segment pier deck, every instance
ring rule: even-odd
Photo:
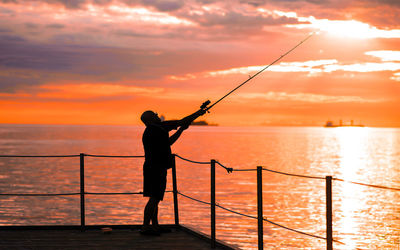
[[[117,227],[111,226],[113,229],[111,233],[103,233],[100,226],[86,229],[83,233],[78,227],[67,226],[41,227],[2,227],[0,230],[0,248],[3,249],[139,249],[143,250],[150,249],[158,250],[163,249],[170,249],[179,250],[187,249],[196,250],[211,249],[210,243],[206,236],[193,230],[182,226],[178,227],[172,226],[167,226],[172,229],[172,233],[166,233],[160,236],[146,236],[139,234],[139,226],[127,227]],[[218,241],[215,249],[238,249]]]

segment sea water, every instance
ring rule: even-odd
[[[173,152],[185,158],[205,163],[215,159],[226,167],[237,169],[255,169],[259,166],[276,171],[323,178],[316,179],[288,176],[263,170],[263,213],[265,218],[280,225],[316,236],[326,237],[326,215],[325,176],[361,183],[400,189],[400,129],[388,128],[347,127],[337,128],[299,127],[230,127],[194,126],[189,128],[173,146]],[[333,238],[345,244],[334,243],[334,249],[399,249],[400,229],[400,191],[365,186],[352,183],[333,180]],[[144,126],[6,125],[0,125],[0,155],[77,155],[81,153],[103,155],[143,155],[141,136]],[[0,158],[0,193],[79,193],[80,164],[79,157],[53,158]],[[79,195],[58,196],[0,196],[0,225],[80,225],[80,199]],[[142,170],[143,158],[102,158],[85,156],[85,192],[140,192],[142,188]],[[255,171],[235,171],[229,173],[217,164],[216,177],[216,201],[221,206],[252,217],[257,217],[257,180]],[[141,224],[143,211],[146,199],[139,195],[86,195],[86,224]],[[217,207],[216,212],[216,222],[217,238],[244,249],[255,249],[257,245],[257,220],[232,213]],[[181,193],[206,202],[210,202],[210,165],[190,163],[176,158],[178,189]],[[264,248],[269,249],[324,249],[326,242],[318,238],[291,231],[264,221]],[[210,235],[210,207],[178,195],[180,222]],[[166,193],[165,198],[160,204],[160,222],[164,224],[174,224],[172,193]],[[167,190],[172,190],[170,174]]]

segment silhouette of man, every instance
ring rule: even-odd
[[[166,184],[167,170],[172,167],[172,163],[173,157],[171,151],[171,146],[180,136],[184,130],[188,128],[191,122],[206,112],[203,108],[196,112],[180,120],[162,121],[158,115],[158,114],[152,111],[145,111],[141,116],[141,120],[146,126],[142,138],[145,154],[145,161],[143,167],[143,196],[149,198],[144,210],[144,217],[142,229],[140,231],[141,234],[152,235],[160,235],[161,232],[170,231],[160,227],[158,223],[158,203],[163,200]],[[169,131],[174,129],[178,130],[171,136],[169,136]]]

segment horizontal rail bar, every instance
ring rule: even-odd
[[[320,179],[325,180],[325,177],[313,176],[304,175],[294,174],[284,172],[268,169],[263,167],[262,170],[274,173],[290,176],[306,178],[316,179]]]
[[[113,158],[143,158],[146,156],[139,155],[141,156],[129,155],[100,155],[88,154],[84,154],[85,156],[92,157],[96,157]]]
[[[229,209],[218,204],[216,204],[216,206],[224,210],[228,211],[232,213],[246,217],[254,219],[257,219],[257,216],[253,216],[244,214],[233,210]]]
[[[15,231],[22,230],[77,230],[81,228],[81,226],[79,225],[0,225],[0,231],[9,230],[17,230]],[[140,229],[143,225],[121,224],[95,224],[91,225],[86,225],[85,228],[91,230],[95,229],[97,230],[106,227],[110,227],[113,229],[127,229],[136,230]],[[163,225],[162,226],[162,227],[169,228],[177,228],[175,225],[167,224]]]
[[[186,158],[184,158],[176,154],[175,155],[175,156],[185,161],[198,164],[211,164],[211,161],[205,162],[196,161],[190,160]]]
[[[58,158],[75,157],[80,157],[79,153],[78,155],[0,155],[0,157],[4,157],[14,158],[12,157],[19,158]]]
[[[76,192],[78,193],[0,193],[0,196],[59,196],[76,195],[80,195],[80,192]],[[141,192],[111,192],[107,193],[99,192],[86,192],[83,194],[92,195],[130,195],[143,194],[143,192],[139,191]],[[164,191],[167,193],[174,192],[169,190],[170,191]]]
[[[343,179],[337,178],[332,178],[333,180],[345,182],[353,184],[365,186],[370,187],[384,189],[392,190],[396,191],[400,191],[400,188],[396,188],[384,186],[371,184],[359,183],[361,182],[348,181]]]
[[[207,202],[194,198],[184,194],[178,191],[178,194],[183,196],[184,197],[185,197],[194,201],[208,205],[212,205],[211,204],[210,202]]]
[[[61,196],[74,195],[78,195],[81,193],[77,192],[79,193],[54,193],[50,194],[34,193],[0,193],[0,196]]]
[[[109,193],[97,192],[85,192],[85,194],[90,195],[136,195],[143,194],[143,192],[113,192]]]
[[[273,170],[263,167],[262,170],[274,173],[279,174],[296,177],[314,179],[325,180],[325,177],[318,176],[314,176],[295,174],[290,173],[274,170]],[[396,188],[384,186],[369,184],[362,183],[351,181],[344,180],[339,178],[333,178],[333,180],[341,181],[370,187],[400,191],[400,188]],[[216,165],[217,164],[223,168],[229,173],[233,172],[233,171],[237,172],[252,171],[257,171],[257,169],[256,168],[252,169],[240,169],[230,168],[225,166],[221,163],[218,161],[216,161]],[[201,164],[209,164],[212,162],[205,162],[193,161],[182,157],[176,154],[175,154],[177,157],[183,160],[194,163]]]
[[[80,153],[76,155],[0,155],[0,158],[59,158],[76,157],[80,157]],[[346,182],[353,184],[388,190],[400,191],[400,188],[397,188],[385,186],[350,181],[338,178],[333,177],[333,180],[339,181]],[[303,175],[289,173],[268,169],[263,166],[263,170],[270,172],[289,176],[306,178],[315,179],[325,179],[324,177]],[[83,154],[84,156],[93,157],[121,158],[144,158],[144,156],[124,155],[105,155],[87,154]],[[228,171],[228,173],[235,171],[237,172],[246,171],[256,171],[256,169],[239,169],[229,168],[220,163],[221,162],[216,161],[216,163]],[[198,164],[210,164],[210,162],[206,162],[194,161],[180,156],[176,154],[175,155],[179,158],[185,161]],[[0,194],[1,195],[14,195],[12,194]],[[59,194],[62,195],[70,195],[68,194]],[[30,194],[26,194],[31,196],[35,196]],[[53,195],[52,193],[47,195]]]
[[[38,193],[32,193],[34,194],[26,193],[0,193],[0,196],[59,196],[76,195],[80,195],[80,193],[56,193],[52,194]],[[126,195],[139,194],[143,194],[143,192],[139,192],[121,193],[116,193],[118,192],[113,193],[109,193],[93,192],[86,192],[83,194],[92,195]]]
[[[232,169],[232,171],[238,172],[253,171],[254,171],[254,172],[258,170],[256,169]]]
[[[305,235],[316,238],[323,240],[326,240],[326,238],[321,236],[314,235],[309,233],[304,232],[294,229],[287,227],[272,221],[265,218],[263,218],[263,220],[278,227],[280,227],[288,230],[294,232]]]
[[[0,157],[5,157],[14,158],[12,157],[19,158],[55,158],[74,157],[80,157],[80,154],[76,155],[0,155]],[[133,155],[101,155],[87,154],[83,154],[84,156],[93,157],[99,157],[118,158],[144,158],[144,156],[140,155],[137,156]]]
[[[233,168],[229,168],[220,163],[221,162],[215,161],[216,163],[217,164],[226,170],[227,170],[228,173],[231,173],[233,170]]]

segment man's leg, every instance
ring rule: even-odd
[[[152,228],[158,232],[161,233],[170,233],[171,231],[171,229],[167,228],[163,228],[159,226],[158,219],[158,204],[157,207],[155,209],[153,216],[151,220],[152,224]]]
[[[150,221],[152,221],[154,223],[153,217],[154,219],[155,212],[157,217],[158,212],[158,206],[159,200],[155,198],[151,197],[150,197],[145,207],[144,211],[143,230],[146,230],[151,228],[150,225]],[[158,220],[156,222],[158,225]]]
[[[152,225],[154,228],[158,228],[159,227],[158,220],[158,203],[156,207],[155,207],[153,215],[151,219]]]
[[[155,213],[157,213],[156,215],[157,217],[158,211],[158,206],[159,200],[155,198],[151,197],[150,197],[145,207],[144,212],[144,218],[143,225],[145,226],[149,226],[151,220],[154,224],[154,221],[153,221]],[[157,221],[156,221],[157,223],[159,222]]]

